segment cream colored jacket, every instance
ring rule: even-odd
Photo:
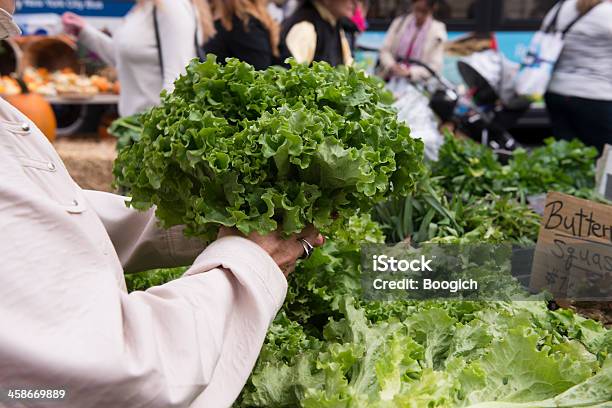
[[[443,70],[444,56],[444,49],[447,38],[447,33],[445,24],[435,19],[432,23],[423,48],[423,56],[421,61],[431,67],[436,73],[440,74]],[[380,62],[383,75],[387,75],[397,60],[397,53],[402,38],[408,26],[410,15],[396,18],[391,24],[380,52]],[[418,66],[411,66],[412,79],[416,81],[428,79],[431,75],[425,68]]]
[[[0,245],[2,252],[0,263],[0,393],[0,407],[48,407],[49,402],[25,401],[8,403],[5,395],[10,388],[65,390],[68,398],[58,403],[62,407],[121,407],[228,407],[235,400],[246,381],[258,355],[268,327],[284,300],[288,283],[270,256],[253,242],[237,237],[222,238],[204,249],[202,243],[186,240],[179,229],[164,231],[157,228],[153,212],[140,213],[127,208],[122,196],[81,190],[71,178],[52,146],[26,118],[0,98]],[[127,293],[123,272],[194,263],[183,278],[145,292]]]

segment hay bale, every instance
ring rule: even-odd
[[[110,192],[114,191],[111,186],[112,180],[112,169],[114,161],[117,155],[114,140],[97,141],[79,140],[60,139],[54,143],[55,148],[65,164],[69,172],[78,185],[85,189],[87,189]]]

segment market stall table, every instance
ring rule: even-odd
[[[99,95],[85,96],[45,96],[45,98],[50,104],[55,105],[114,105],[118,104],[119,99],[119,95],[113,94],[97,94]]]

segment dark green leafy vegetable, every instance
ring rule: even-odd
[[[374,219],[382,224],[388,243],[396,243],[409,238],[411,242],[416,244],[426,242],[448,243],[489,242],[499,243],[510,242],[525,244],[533,244],[537,239],[541,218],[529,208],[511,195],[500,196],[489,193],[481,197],[476,195],[464,197],[458,196],[449,199],[438,184],[439,178],[424,178],[419,183],[416,193],[409,197],[392,199],[376,206]]]
[[[145,290],[151,287],[162,285],[180,277],[184,274],[187,269],[186,267],[178,267],[180,268],[160,269],[125,275],[127,288],[129,292],[141,290]]]
[[[466,198],[472,196],[483,196],[490,192],[499,196],[506,195],[513,195],[524,203],[527,196],[555,191],[571,194],[593,189],[595,173],[594,162],[598,154],[596,148],[588,147],[578,140],[569,141],[557,141],[548,138],[543,147],[536,148],[529,152],[523,149],[515,151],[506,166],[502,165],[491,150],[470,140],[459,140],[447,135],[445,143],[440,150],[439,161],[432,165],[432,173],[439,178],[440,184],[444,191]]]
[[[204,63],[192,62],[187,68],[187,73],[176,81],[174,91],[163,96],[161,105],[143,116],[144,129],[140,140],[120,153],[114,172],[117,184],[127,189],[133,197],[131,206],[141,210],[157,205],[157,215],[164,227],[181,224],[186,226],[186,233],[206,239],[214,237],[219,225],[234,226],[244,233],[257,232],[266,233],[279,228],[286,234],[297,232],[312,223],[322,229],[329,228],[336,213],[341,221],[360,211],[369,211],[373,204],[391,196],[408,195],[424,170],[422,162],[423,144],[410,137],[408,128],[397,120],[394,110],[389,105],[390,95],[384,91],[380,82],[355,69],[343,67],[335,69],[324,63],[316,63],[311,67],[295,64],[288,70],[271,68],[265,71],[256,71],[249,65],[232,59],[223,67],[212,56]]]
[[[117,150],[120,151],[135,142],[139,141],[142,134],[142,115],[135,115],[115,120],[108,129],[109,134],[110,134],[117,138]]]

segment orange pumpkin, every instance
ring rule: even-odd
[[[6,96],[5,99],[33,122],[52,143],[56,139],[57,123],[55,114],[49,102],[42,96],[34,93],[30,93],[27,87],[23,81],[19,80],[22,90],[22,94],[16,95]]]

